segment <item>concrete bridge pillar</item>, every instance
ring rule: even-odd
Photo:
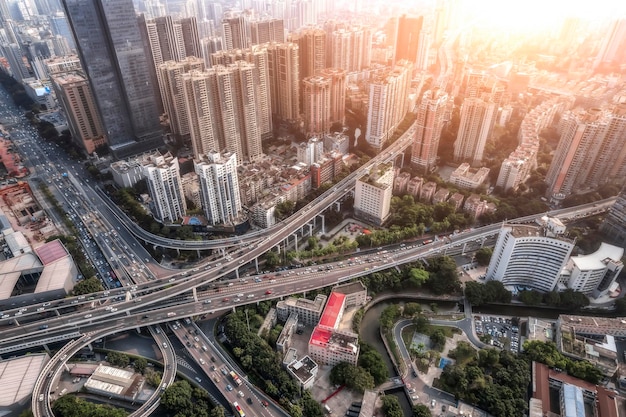
[[[318,215],[321,217],[322,221],[322,230],[321,228],[322,234],[325,234],[325,216],[322,214]]]
[[[258,257],[255,257],[254,261],[255,263],[255,268],[257,275],[259,272]]]
[[[193,297],[195,302],[198,302],[197,290],[196,287],[193,287],[192,290]]]
[[[294,233],[293,236],[294,236],[295,248],[296,251],[299,251],[298,244],[298,238],[297,234]]]

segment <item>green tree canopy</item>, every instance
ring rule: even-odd
[[[73,290],[73,294],[76,295],[91,294],[97,292],[103,291],[103,287],[101,282],[98,278],[94,277],[90,277],[80,281],[74,286]]]

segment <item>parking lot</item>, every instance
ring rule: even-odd
[[[474,323],[476,334],[480,337],[487,335],[489,340],[487,343],[502,349],[507,349],[517,353],[519,350],[519,333],[518,320],[513,318],[483,315],[474,317]]]

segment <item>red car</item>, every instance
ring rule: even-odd
[[[268,295],[272,294],[272,290],[266,290],[265,294]]]
[[[229,298],[224,298],[222,301],[222,302],[226,302],[230,301]]]
[[[262,404],[263,406],[267,407],[268,406],[268,402],[264,400],[263,399]]]

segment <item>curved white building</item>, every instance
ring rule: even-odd
[[[574,242],[550,231],[555,229],[550,223],[543,226],[507,224],[502,227],[488,268],[487,279],[500,281],[506,286],[528,289],[533,289],[544,292],[548,292],[554,289],[574,247]]]
[[[613,284],[623,268],[623,264],[621,260],[624,254],[625,249],[605,243],[601,243],[600,248],[592,254],[572,257],[567,267],[568,277],[568,287],[577,291],[582,292],[589,296],[597,297],[605,294]]]

